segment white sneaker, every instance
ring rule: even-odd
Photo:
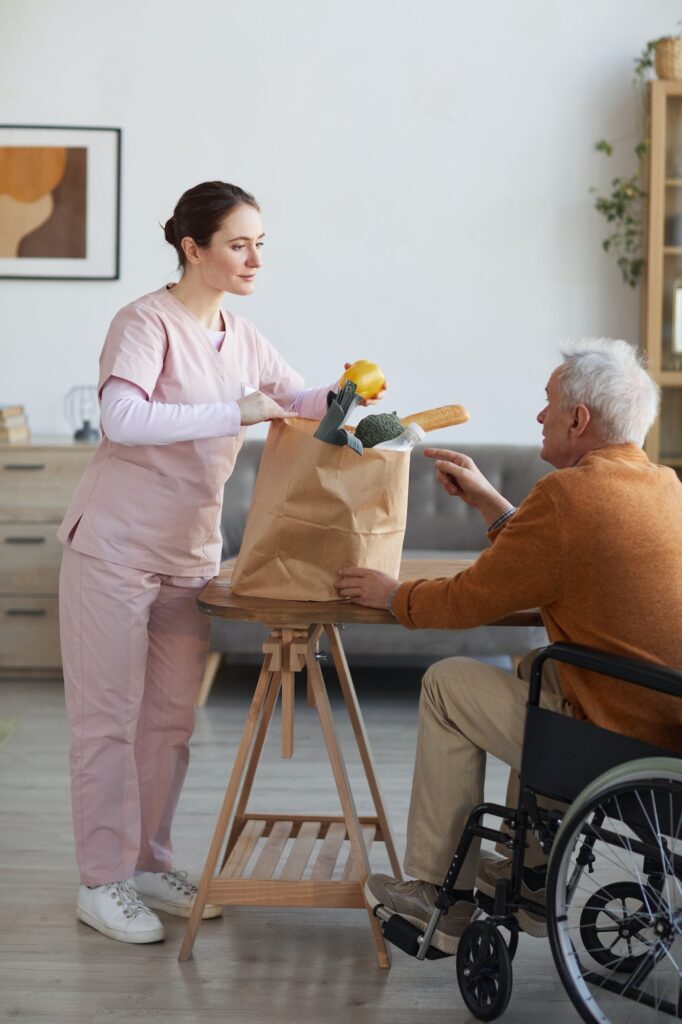
[[[84,885],[80,886],[77,907],[77,918],[103,934],[118,941],[133,943],[148,943],[162,941],[165,937],[165,931],[162,923],[158,917],[148,909],[128,882],[114,882],[90,888]]]
[[[131,879],[130,883],[138,894],[144,898],[144,902],[148,907],[182,917],[189,918],[199,887],[188,881],[187,872],[171,869],[164,873],[139,872]],[[222,906],[207,903],[203,908],[202,919],[214,918],[222,915]]]

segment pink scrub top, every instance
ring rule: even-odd
[[[57,535],[62,544],[70,538],[74,551],[141,570],[179,576],[209,575],[218,573],[222,545],[220,526],[224,486],[232,471],[245,434],[242,428],[237,436],[212,438],[161,445],[121,445],[104,436],[78,486]],[[100,358],[99,393],[110,376],[125,378],[143,389],[151,401],[167,403],[200,403],[238,401],[248,389],[259,389],[287,410],[303,388],[303,378],[291,368],[248,320],[222,309],[227,335],[218,352],[193,314],[165,286],[125,306],[113,319]]]

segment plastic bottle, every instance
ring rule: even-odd
[[[402,433],[397,437],[374,446],[371,450],[411,451],[414,446],[422,441],[425,436],[425,431],[418,424],[414,423],[408,425]]]

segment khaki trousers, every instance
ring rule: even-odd
[[[201,682],[209,642],[210,620],[197,609],[197,595],[209,578],[165,576],[118,565],[77,553],[68,545],[64,548],[59,587],[61,641],[67,714],[69,719],[72,805],[77,858],[82,884],[96,885],[129,879],[136,870],[160,872],[172,867],[171,824],[189,761],[189,741],[194,725],[194,702]]]
[[[443,882],[471,811],[484,800],[484,782],[487,751],[502,760],[512,769],[507,800],[517,793],[530,668],[536,652],[531,652],[520,664],[517,676],[472,659],[454,658],[443,660],[430,667],[423,678],[419,712],[418,738],[409,815],[405,869],[412,876],[436,884]],[[543,668],[541,706],[559,713],[573,716],[573,708],[561,695],[553,662]],[[475,838],[459,875],[456,888],[469,889],[474,887],[481,841]],[[538,863],[543,859],[536,842],[533,855],[525,863]]]

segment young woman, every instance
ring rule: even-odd
[[[329,386],[304,391],[303,381],[250,322],[222,308],[223,294],[250,295],[262,260],[263,230],[258,203],[248,192],[224,182],[208,182],[184,192],[165,228],[165,238],[178,252],[181,280],[135,300],[114,317],[101,354],[99,384],[103,438],[85,472],[58,533],[64,549],[60,580],[60,623],[67,710],[70,723],[73,822],[81,883],[77,905],[77,917],[109,937],[136,944],[162,940],[165,930],[154,909],[188,917],[196,889],[172,863],[171,824],[188,763],[196,693],[202,677],[209,637],[209,619],[196,610],[197,593],[218,572],[221,547],[220,525],[223,488],[232,471],[247,425],[292,414],[322,418]],[[206,907],[203,917],[218,916],[220,907]]]

